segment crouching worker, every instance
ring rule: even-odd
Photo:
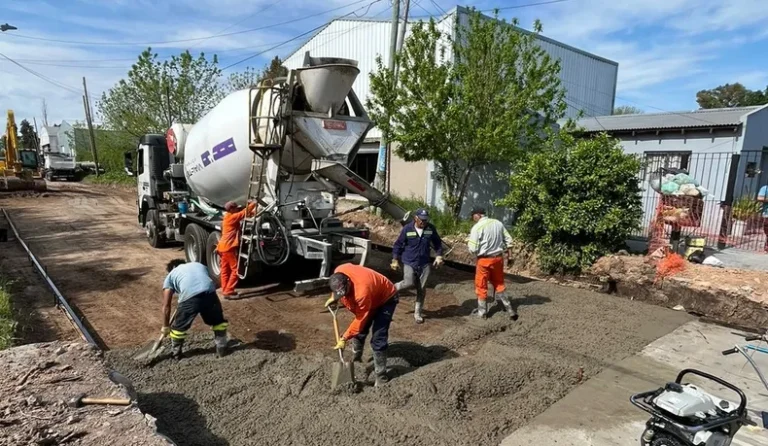
[[[198,314],[202,317],[203,322],[213,329],[217,358],[227,355],[227,332],[228,322],[224,317],[222,307],[216,292],[216,284],[210,279],[206,266],[196,262],[186,263],[182,260],[172,260],[167,265],[168,274],[163,285],[163,333],[170,336],[172,343],[172,354],[175,359],[181,359],[183,346],[188,331]],[[175,319],[170,322],[171,303],[174,292],[178,295],[178,304]]]
[[[363,348],[367,335],[373,329],[370,343],[372,347],[376,387],[388,381],[387,370],[387,354],[389,329],[399,298],[398,293],[393,283],[384,276],[368,268],[353,264],[343,264],[338,267],[328,280],[333,295],[325,302],[326,307],[340,303],[352,312],[355,318],[334,348],[343,350],[347,341],[351,342],[355,361],[362,361]]]

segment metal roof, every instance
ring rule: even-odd
[[[727,127],[740,125],[743,121],[743,117],[768,106],[751,106],[749,107],[741,107],[714,109],[699,110],[688,112],[672,112],[645,114],[615,115],[582,118],[576,121],[577,127],[583,127],[587,132],[616,131],[654,130],[694,128]]]

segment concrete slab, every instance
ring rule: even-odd
[[[721,352],[737,343],[744,344],[744,339],[732,334],[733,330],[696,321],[685,324],[673,332],[650,344],[641,352],[609,366],[602,372],[570,393],[528,424],[505,439],[501,446],[521,446],[535,444],[565,446],[610,446],[638,444],[648,415],[628,402],[631,394],[656,388],[674,379],[679,371],[686,368],[696,368],[722,378],[741,388],[747,396],[750,415],[755,422],[762,426],[759,416],[760,410],[768,410],[768,392],[742,355],[721,356]],[[760,427],[743,427],[732,444],[742,446],[768,445],[768,431]],[[768,355],[758,353],[753,357],[764,372],[768,374]],[[733,400],[735,396],[709,385],[707,390]]]

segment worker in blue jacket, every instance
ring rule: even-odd
[[[416,291],[416,301],[414,313],[416,324],[424,323],[422,312],[425,296],[425,287],[430,271],[430,247],[434,248],[437,257],[432,265],[437,268],[443,264],[443,251],[442,242],[434,225],[429,223],[429,215],[426,209],[419,209],[415,212],[413,221],[403,227],[400,234],[393,247],[393,258],[390,267],[397,272],[400,268],[400,263],[402,259],[404,279],[395,285],[398,290],[404,290],[415,287]]]

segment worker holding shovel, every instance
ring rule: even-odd
[[[181,359],[183,347],[188,331],[198,314],[202,317],[204,323],[210,326],[214,334],[214,340],[217,356],[221,357],[227,355],[227,334],[228,322],[224,317],[222,307],[216,292],[216,286],[209,276],[206,265],[195,262],[186,263],[182,260],[177,259],[169,262],[167,266],[168,275],[163,283],[163,326],[162,333],[170,336],[172,343],[172,354],[175,359]],[[172,298],[174,293],[178,294],[178,305],[174,319],[171,322],[170,311]]]
[[[344,349],[347,341],[351,342],[355,361],[361,362],[365,340],[372,328],[373,332],[370,342],[373,353],[375,380],[376,387],[389,381],[386,371],[389,328],[399,299],[398,292],[393,283],[383,275],[371,269],[356,264],[343,264],[338,267],[328,280],[333,295],[325,303],[326,307],[336,306],[340,303],[352,312],[355,318],[334,348],[340,350]]]
[[[422,311],[426,292],[426,283],[430,273],[430,266],[438,268],[443,264],[443,252],[442,241],[439,236],[436,227],[429,222],[429,215],[426,209],[419,209],[415,212],[413,222],[407,224],[403,227],[399,236],[393,246],[391,268],[395,271],[400,270],[400,260],[404,264],[403,273],[403,280],[394,285],[400,292],[415,287],[416,299],[414,313],[415,323],[420,324],[424,322]],[[430,248],[435,249],[436,257],[434,263],[430,265]]]

